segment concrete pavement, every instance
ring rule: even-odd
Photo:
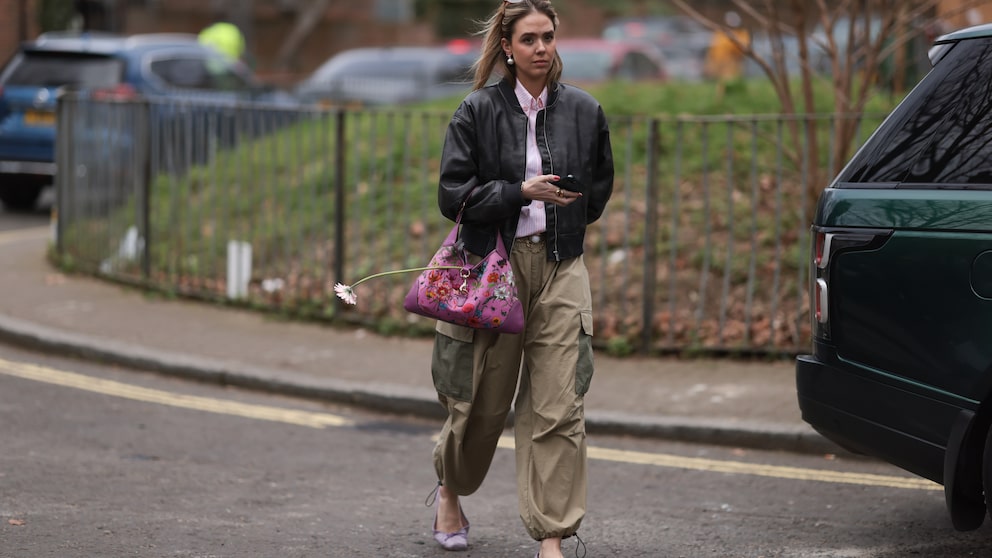
[[[432,342],[428,339],[383,338],[365,330],[286,321],[258,313],[197,302],[164,298],[87,277],[63,274],[48,263],[45,255],[51,235],[47,227],[0,234],[0,341],[42,351],[223,384],[363,406],[380,411],[440,418],[444,415],[432,388],[429,369]],[[623,434],[766,449],[823,453],[843,452],[802,422],[796,400],[792,360],[754,361],[660,358],[612,358],[601,352],[596,354],[596,371],[586,400],[588,433]]]

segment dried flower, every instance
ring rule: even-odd
[[[353,305],[357,303],[357,297],[352,287],[341,283],[335,283],[334,290],[337,296],[347,303]]]

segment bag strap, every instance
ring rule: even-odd
[[[479,186],[477,183],[466,195],[461,204],[458,213],[456,217],[455,223],[460,226],[462,216],[465,210],[468,201],[470,197]]]
[[[470,197],[479,186],[477,183],[468,193],[465,197],[460,207],[455,220],[455,226],[452,231],[454,235],[451,242],[456,242],[460,235],[461,219]],[[505,259],[508,258],[508,251],[502,238],[502,233],[497,226],[496,237],[497,235],[496,252]]]

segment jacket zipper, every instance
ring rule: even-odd
[[[548,117],[547,107],[541,110],[544,113],[541,119],[541,126],[544,139],[544,143],[548,153],[549,165],[551,174],[555,174],[553,157],[548,139],[547,130],[547,115]],[[558,205],[553,205],[554,220],[553,243],[552,254],[556,262],[560,261],[558,245],[557,223],[558,221]]]

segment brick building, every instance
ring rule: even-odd
[[[418,21],[413,14],[414,0],[326,1],[300,0],[242,0],[235,2],[224,0],[63,0],[90,3],[101,11],[89,19],[100,26],[128,34],[151,32],[178,32],[197,33],[222,12],[235,12],[231,19],[246,31],[250,54],[259,73],[273,82],[287,84],[307,73],[336,52],[357,46],[376,45],[411,45],[435,43],[458,31],[437,24],[440,18],[429,17]],[[19,41],[36,37],[40,30],[36,15],[40,0],[0,0],[0,61],[4,61],[14,52]],[[598,35],[608,17],[602,1],[571,0],[557,2],[564,32],[569,36]],[[992,0],[960,15],[946,18],[947,27],[953,29],[980,22],[992,22]],[[439,0],[439,4],[448,16],[445,21],[468,21],[477,15],[449,17],[452,13],[475,1],[492,4],[494,0]],[[973,4],[975,0],[942,0],[941,13],[961,13],[963,6]],[[644,0],[628,0],[626,6],[635,12],[645,4]],[[306,13],[311,6],[320,9],[316,17]]]
[[[0,61],[6,61],[16,48],[19,41],[32,38],[38,34],[37,23],[32,15],[35,13],[34,0],[0,0]]]

